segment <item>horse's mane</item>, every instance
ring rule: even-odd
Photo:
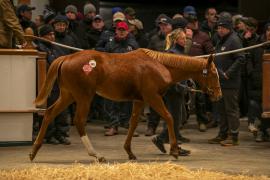
[[[205,59],[192,57],[188,56],[170,53],[154,51],[149,49],[141,49],[144,53],[154,60],[156,60],[160,62],[162,64],[169,67],[178,68],[183,68],[187,70],[194,70],[194,71],[202,69],[205,65],[207,61]]]

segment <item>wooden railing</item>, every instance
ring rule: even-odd
[[[262,117],[265,118],[270,118],[270,54],[264,54],[263,59],[263,91],[262,104],[263,110]]]

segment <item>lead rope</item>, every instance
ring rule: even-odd
[[[230,54],[236,53],[244,51],[261,47],[270,44],[270,41],[267,41],[265,42],[251,46],[234,50],[224,52],[220,53],[215,53],[214,56],[220,56]],[[70,46],[55,42],[48,40],[44,38],[39,37],[32,35],[24,35],[24,37],[35,39],[36,39],[50,43],[54,45],[69,49],[77,51],[83,51],[84,49],[74,47]],[[205,93],[201,90],[198,90],[190,87],[186,85],[181,85],[183,84],[179,85],[191,92],[201,93]],[[212,54],[208,54],[208,55],[195,56],[193,57],[202,58],[206,58],[210,56]]]

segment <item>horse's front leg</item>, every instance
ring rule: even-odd
[[[135,130],[138,124],[138,122],[139,116],[144,106],[144,102],[140,101],[133,102],[133,107],[131,116],[129,122],[129,128],[127,137],[124,145],[124,149],[125,149],[128,155],[130,160],[136,160],[136,157],[131,150],[131,141]]]

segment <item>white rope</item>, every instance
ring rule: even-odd
[[[85,49],[82,49],[66,45],[51,41],[44,38],[39,37],[31,35],[23,35],[26,37],[36,39],[50,43],[55,45],[58,46],[73,50],[78,51],[82,51]]]
[[[220,53],[216,53],[215,56],[218,56],[230,54],[244,51],[251,49],[257,48],[263,46],[268,45],[266,44],[270,44],[270,41],[265,41],[267,42],[262,43],[247,47],[233,50]],[[55,45],[58,46],[73,50],[78,51],[83,51],[84,49],[73,47],[66,45],[51,41],[44,38],[39,37],[31,35],[24,35],[25,37],[41,40]],[[206,55],[196,56],[193,57],[202,58],[206,58],[210,56],[210,54]]]
[[[236,53],[248,50],[257,48],[263,46],[264,46],[268,44],[270,44],[270,41],[265,41],[267,42],[262,43],[247,47],[233,50],[220,53],[213,54],[216,56],[219,56],[224,55]],[[211,55],[202,55],[200,56],[193,56],[195,57],[202,58],[206,58],[210,56]]]

